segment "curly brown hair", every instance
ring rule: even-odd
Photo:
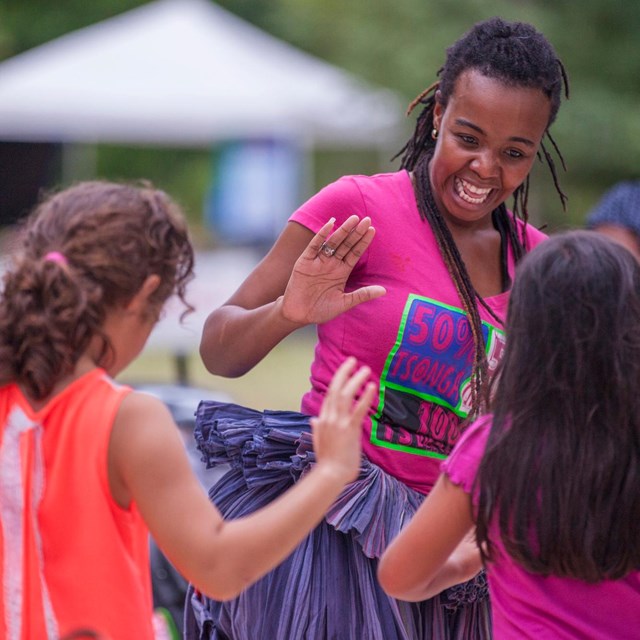
[[[126,305],[140,289],[148,276],[158,274],[161,283],[151,296],[149,314],[157,315],[168,298],[175,292],[185,306],[185,314],[194,309],[185,299],[186,284],[193,278],[194,256],[182,210],[168,195],[149,184],[131,185],[100,181],[89,181],[80,183],[45,198],[28,218],[22,231],[23,241],[4,276],[0,302],[0,384],[17,382],[34,398],[40,400],[48,396],[59,379],[71,373],[92,339],[98,337],[102,344],[99,362],[106,362],[113,353],[112,345],[102,329],[108,311]],[[60,260],[46,259],[49,252],[59,252],[64,258]]]

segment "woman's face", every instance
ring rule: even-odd
[[[523,183],[531,168],[550,117],[550,101],[540,89],[505,85],[502,81],[485,76],[479,70],[471,69],[460,73],[446,107],[437,101],[434,111],[434,126],[439,132],[429,171],[433,194],[437,205],[449,225],[466,227],[491,225],[490,213],[500,204],[509,198],[517,187]]]

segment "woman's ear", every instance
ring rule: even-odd
[[[442,95],[440,90],[437,90],[435,94],[435,100],[433,112],[433,126],[435,130],[440,130],[442,119],[445,109],[441,99]]]
[[[159,275],[153,274],[147,277],[138,291],[129,302],[126,306],[126,310],[136,313],[142,312],[148,309],[149,305],[149,297],[153,294],[160,284],[161,280]]]

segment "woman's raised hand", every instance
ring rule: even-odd
[[[353,214],[339,228],[332,233],[334,218],[327,222],[313,238],[296,262],[284,294],[282,311],[285,317],[290,321],[302,324],[317,324],[329,321],[341,313],[359,304],[386,294],[384,287],[377,285],[368,285],[349,292],[345,292],[346,282],[352,270],[373,239],[375,231],[368,216],[362,219]]]
[[[376,388],[374,383],[366,382],[372,370],[365,365],[354,372],[357,359],[350,357],[343,362],[334,375],[323,402],[319,415],[312,419],[314,449],[318,462],[333,475],[339,477],[344,483],[356,479],[360,467],[362,423],[373,402]]]

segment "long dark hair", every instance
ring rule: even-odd
[[[575,231],[555,236],[535,248],[519,265],[508,307],[506,349],[493,385],[493,424],[477,478],[479,497],[477,517],[478,543],[486,546],[485,558],[490,561],[496,552],[489,535],[490,523],[496,522],[507,553],[532,573],[576,578],[590,582],[619,578],[640,566],[640,539],[637,534],[640,516],[640,266],[628,251],[592,231]]]
[[[568,98],[568,82],[564,67],[547,39],[529,24],[518,22],[509,23],[499,18],[492,18],[476,25],[448,49],[445,63],[438,72],[439,79],[418,96],[409,107],[408,114],[419,104],[423,107],[417,119],[414,133],[398,154],[401,158],[401,168],[414,172],[418,208],[423,219],[431,225],[443,258],[469,320],[474,343],[474,358],[471,389],[472,393],[472,406],[468,417],[472,417],[481,410],[482,389],[488,373],[483,335],[478,304],[486,305],[476,293],[454,240],[434,201],[429,178],[429,164],[437,142],[432,136],[434,110],[437,90],[440,103],[445,107],[454,91],[457,79],[465,70],[476,69],[486,76],[497,79],[510,86],[540,89],[549,99],[551,108],[546,135],[564,165],[564,161],[548,129],[555,119],[560,105],[563,85]],[[494,224],[503,237],[507,238],[517,263],[527,250],[524,229],[520,235],[503,202],[493,213]],[[513,213],[526,223],[529,182],[529,177],[514,192]],[[559,185],[554,161],[543,141],[540,147],[552,175],[555,186],[564,208],[566,197]]]
[[[102,328],[108,311],[124,305],[135,295],[150,274],[160,275],[161,283],[150,297],[151,313],[157,314],[171,294],[176,293],[189,311],[192,307],[185,300],[186,285],[193,276],[194,257],[182,211],[166,194],[146,184],[140,186],[93,181],[78,184],[48,197],[38,205],[23,229],[24,242],[4,276],[0,302],[0,385],[16,381],[35,399],[47,398],[58,380],[70,374],[93,338],[98,336],[102,345],[100,363],[106,366],[113,354],[112,346]],[[50,252],[60,254],[58,260],[46,259]]]

